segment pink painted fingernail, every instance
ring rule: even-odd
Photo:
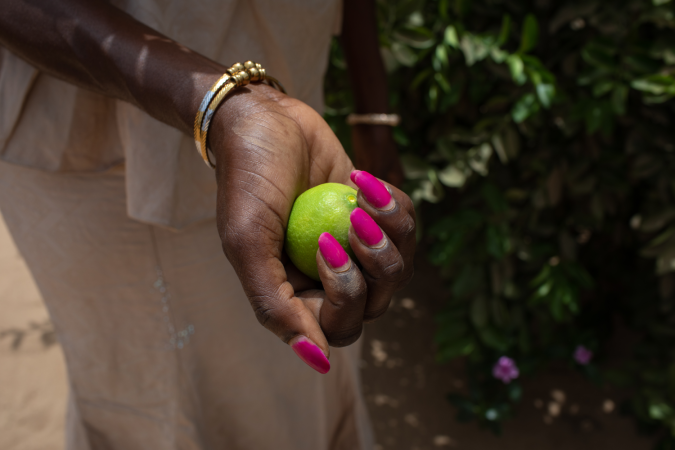
[[[350,215],[350,220],[358,237],[368,245],[368,246],[373,247],[377,246],[382,240],[384,236],[380,228],[372,218],[363,210],[357,207],[352,212]]]
[[[392,199],[391,195],[382,182],[367,172],[355,170],[350,175],[351,180],[357,185],[370,204],[379,209],[383,209],[391,203]]]
[[[349,260],[347,253],[341,245],[330,233],[324,232],[320,236],[318,240],[319,250],[330,267],[335,269],[340,268],[347,264]]]
[[[313,369],[322,374],[326,374],[330,369],[330,363],[321,349],[307,337],[303,336],[299,336],[291,346],[297,356]]]

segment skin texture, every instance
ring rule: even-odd
[[[322,183],[333,182],[355,185],[349,179],[353,166],[329,126],[312,108],[265,85],[257,84],[239,89],[222,104],[213,119],[208,139],[217,163],[217,222],[225,253],[235,269],[260,323],[287,343],[293,344],[306,337],[329,356],[329,345],[341,346],[351,344],[360,336],[363,320],[371,320],[385,311],[393,293],[410,279],[415,244],[414,213],[410,199],[392,185],[386,185],[397,203],[388,211],[377,211],[359,192],[359,204],[377,223],[387,236],[385,246],[375,249],[368,248],[350,229],[350,242],[364,270],[352,263],[348,271],[337,273],[317,254],[323,286],[302,275],[288,260],[283,251],[284,232],[294,199],[305,190]],[[176,43],[108,4],[97,0],[4,0],[0,13],[0,44],[47,73],[89,90],[132,103],[152,116],[191,135],[194,117],[204,94],[227,68]],[[357,21],[350,25],[355,16],[352,0],[345,2],[346,52],[354,57],[353,38],[363,24]],[[369,89],[359,88],[356,95],[368,105]],[[378,137],[362,138],[360,145],[379,145]],[[375,174],[387,173],[389,166],[378,166]],[[358,86],[365,81],[358,77],[353,80]],[[393,147],[383,150],[372,153],[396,151]],[[376,167],[370,156],[364,160]],[[369,49],[378,48],[375,40]]]

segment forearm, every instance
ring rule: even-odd
[[[4,0],[0,13],[0,44],[42,71],[84,88],[132,103],[152,116],[191,135],[194,117],[201,97],[226,68],[180,45],[107,3],[99,0],[45,0],[30,2],[19,0]]]
[[[344,0],[343,28],[340,40],[345,55],[350,80],[354,96],[356,113],[388,113],[388,97],[385,68],[380,54],[376,15],[376,6],[374,0]]]

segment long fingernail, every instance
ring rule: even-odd
[[[350,178],[359,188],[363,193],[368,202],[376,208],[381,209],[389,209],[388,206],[390,207],[392,202],[392,196],[384,185],[376,178],[367,172],[355,170],[351,173]]]
[[[339,269],[346,265],[349,261],[349,257],[344,249],[341,245],[330,233],[325,232],[320,235],[318,241],[319,249],[324,258],[329,266],[334,269]]]
[[[321,349],[313,342],[308,338],[304,336],[299,336],[291,346],[297,356],[313,369],[322,374],[326,374],[330,369],[330,363]]]
[[[370,247],[377,247],[382,241],[384,236],[380,228],[372,218],[363,210],[357,207],[352,212],[350,215],[350,220],[358,237]]]

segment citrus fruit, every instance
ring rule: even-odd
[[[299,270],[315,280],[320,281],[316,260],[319,238],[322,233],[328,232],[337,240],[353,259],[354,256],[348,241],[348,233],[350,225],[349,215],[357,206],[357,192],[352,187],[336,183],[324,183],[306,191],[295,200],[290,214],[285,237],[285,249],[291,260]]]

